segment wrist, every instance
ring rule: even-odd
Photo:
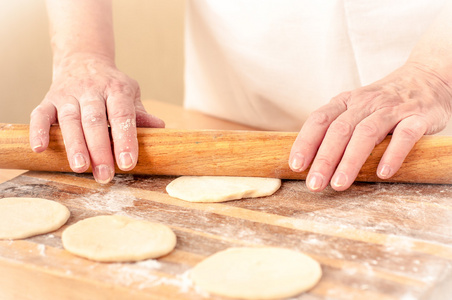
[[[443,95],[452,100],[452,67],[448,67],[444,65],[441,67],[435,64],[416,61],[417,60],[409,60],[404,66],[410,68],[415,72],[419,72],[425,76],[433,86],[439,88]]]
[[[53,64],[53,80],[54,80],[63,74],[73,71],[71,70],[82,69],[88,73],[95,73],[99,67],[103,67],[116,68],[114,56],[109,53],[97,52],[92,51],[90,52],[68,52],[63,55],[55,56]]]

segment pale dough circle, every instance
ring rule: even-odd
[[[57,202],[40,198],[13,197],[9,198],[4,198],[0,199],[0,239],[22,239],[37,235],[48,233],[56,230],[66,223],[70,215],[69,210],[63,205]]]
[[[257,248],[243,247],[245,248],[230,248],[212,255],[194,267],[191,272],[191,278],[196,285],[205,291],[222,296],[246,299],[270,299],[291,297],[310,289],[320,280],[322,273],[319,263],[307,255],[288,249],[271,247]]]
[[[279,189],[281,185],[281,180],[273,178],[245,177],[219,176],[181,176],[170,183],[166,188],[169,195],[173,197],[192,202],[221,202],[243,198],[260,197],[271,195]]]
[[[63,246],[68,251],[76,255],[97,261],[108,262],[112,262],[135,261],[159,257],[169,253],[175,248],[176,242],[176,237],[173,231],[168,227],[162,224],[141,220],[133,219],[129,217],[116,215],[109,215],[107,216],[98,216],[85,219],[70,226],[63,232],[62,237]]]

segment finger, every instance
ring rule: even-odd
[[[30,116],[30,122],[29,135],[30,145],[33,151],[39,153],[43,151],[48,147],[49,141],[49,131],[52,124],[56,122],[56,110],[54,106],[50,102],[44,101],[35,108],[32,112]]]
[[[138,154],[138,145],[136,127],[136,121],[135,108],[133,104],[133,99],[131,99],[129,95],[123,93],[117,92],[116,93],[110,94],[107,100],[107,107],[108,117],[110,124],[114,147],[114,152],[117,164],[120,169],[126,171],[133,169],[136,165]]]
[[[394,130],[391,140],[387,148],[380,161],[377,171],[378,178],[386,179],[392,177],[400,168],[403,162],[415,144],[427,131],[427,124],[418,117],[416,116],[411,116],[399,122],[399,123]]]
[[[347,189],[354,181],[363,165],[376,145],[379,144],[399,120],[395,116],[391,114],[390,110],[382,109],[361,121],[356,127],[343,155],[343,156],[331,180],[331,186],[336,190],[341,191]]]
[[[147,112],[142,103],[138,98],[135,102],[135,106],[136,120],[137,127],[156,128],[165,128],[165,122],[159,118],[155,116],[148,113]]]
[[[139,86],[137,86],[134,103],[135,107],[136,121],[137,127],[154,128],[162,128],[166,127],[164,121],[157,117],[153,115],[148,114],[145,108],[142,103],[141,98],[141,91]]]
[[[343,93],[332,99],[330,103],[322,107],[311,114],[304,124],[293,145],[291,151],[289,158],[289,165],[292,170],[296,172],[304,171],[312,161],[331,123],[341,114],[347,109],[346,102],[350,98],[350,93]]]
[[[109,136],[105,104],[104,100],[99,97],[101,96],[93,96],[83,95],[80,100],[81,106],[82,126],[84,133],[93,168],[93,175],[97,182],[102,183],[108,183],[113,179],[114,173],[114,162],[111,147],[110,136]]]
[[[357,125],[358,124],[367,117],[368,112],[361,110],[348,110],[340,115],[336,120],[332,122],[318,150],[307,177],[306,181],[308,188],[312,191],[321,191],[327,186],[340,161]]]
[[[58,118],[64,141],[68,160],[73,171],[80,173],[86,171],[90,165],[89,160],[89,155],[85,140],[81,122],[81,116],[78,102],[73,97],[68,97],[66,101],[58,108]]]

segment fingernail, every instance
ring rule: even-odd
[[[104,184],[109,182],[112,180],[114,173],[110,168],[108,165],[103,165],[105,164],[96,166],[95,171],[95,180],[99,183]]]
[[[344,173],[340,172],[339,173],[335,175],[333,181],[332,181],[334,186],[336,187],[340,187],[344,186],[347,182],[347,177]]]
[[[37,138],[33,138],[31,144],[33,150],[35,150],[42,147],[43,145],[42,140],[40,138],[36,137]]]
[[[309,175],[308,186],[311,190],[315,191],[321,188],[321,187],[323,183],[323,176],[322,176],[318,174],[314,174],[310,176]]]
[[[129,169],[133,164],[134,162],[131,153],[127,152],[121,152],[119,156],[119,164],[121,169]]]
[[[81,153],[78,153],[73,156],[73,168],[77,168],[76,169],[84,167],[86,165],[86,161],[84,157]]]
[[[386,165],[383,165],[379,173],[380,177],[381,177],[385,178],[389,176],[391,172],[391,169],[389,165],[385,164]]]
[[[294,154],[292,159],[291,166],[292,170],[296,171],[300,171],[301,170],[303,166],[305,161],[304,156],[300,153],[298,152]]]

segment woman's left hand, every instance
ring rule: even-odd
[[[351,91],[342,93],[332,99],[330,103],[313,112],[303,126],[291,150],[289,164],[292,170],[296,172],[304,171],[311,165],[306,181],[308,188],[312,191],[323,191],[330,181],[333,190],[342,191],[350,187],[371,152],[388,134],[392,132],[392,138],[377,168],[377,175],[384,180],[395,174],[416,142],[425,134],[433,134],[445,128],[452,114],[452,87],[448,85],[446,80],[433,70],[421,64],[408,63],[386,77],[370,85]]]

